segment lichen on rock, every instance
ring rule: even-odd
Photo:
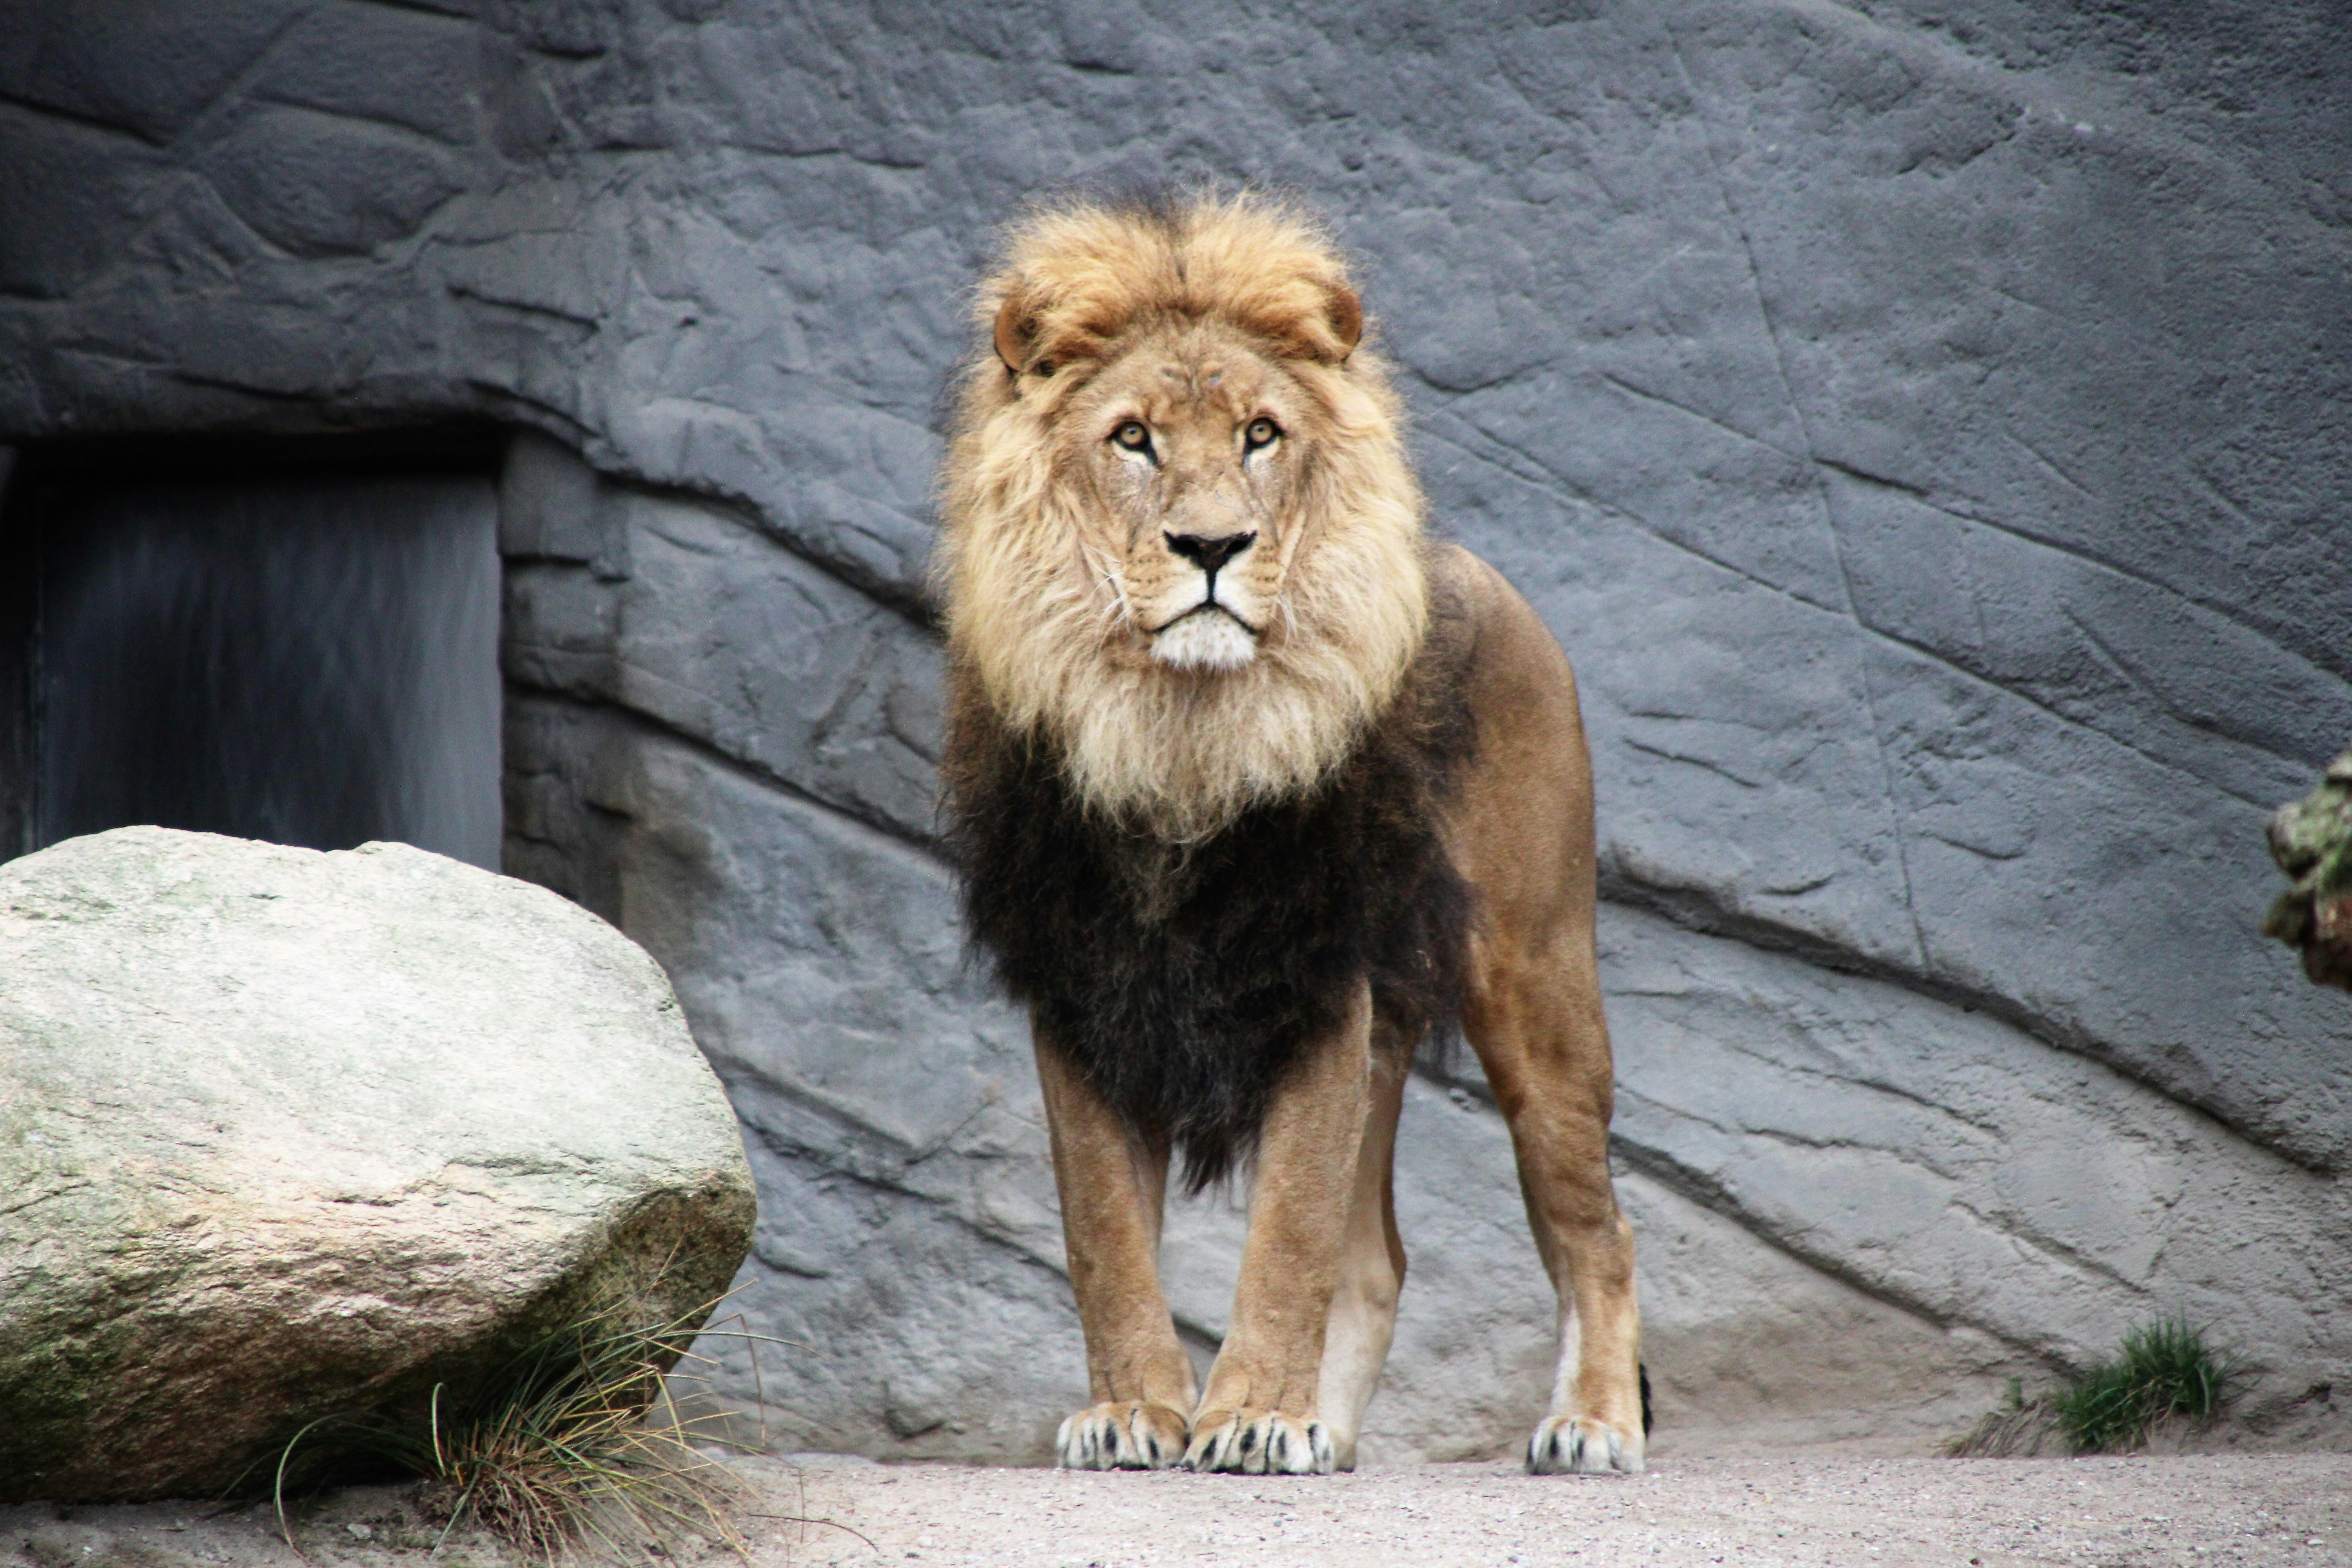
[[[2352,749],[2329,764],[2320,786],[2306,796],[2283,806],[2267,820],[2266,834],[2273,858],[2294,884],[2274,901],[2263,924],[2263,931],[2300,950],[2305,972],[2312,981],[2352,990]]]

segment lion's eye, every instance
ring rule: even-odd
[[[1127,450],[1148,453],[1151,446],[1150,433],[1141,422],[1130,420],[1123,423],[1115,429],[1112,438],[1116,444]]]
[[[1270,418],[1259,417],[1250,422],[1245,430],[1246,449],[1254,451],[1270,445],[1280,434],[1279,428]]]

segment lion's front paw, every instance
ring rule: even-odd
[[[1061,1424],[1055,1439],[1058,1468],[1093,1469],[1147,1469],[1171,1467],[1184,1456],[1189,1429],[1184,1415],[1169,1406],[1137,1401],[1102,1403],[1071,1415]]]
[[[1204,1413],[1200,1418],[1183,1464],[1192,1470],[1263,1474],[1329,1474],[1336,1467],[1334,1445],[1326,1426],[1318,1420],[1303,1420],[1274,1410],[1244,1409],[1237,1411]]]
[[[1590,1416],[1548,1418],[1538,1426],[1529,1442],[1526,1462],[1529,1474],[1639,1472],[1644,1468],[1643,1442],[1639,1435],[1628,1435]]]

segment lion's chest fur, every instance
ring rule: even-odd
[[[1399,699],[1326,783],[1307,795],[1252,807],[1207,840],[1179,847],[1087,810],[1075,795],[1049,738],[1007,735],[961,680],[946,773],[969,931],[1013,996],[1028,1004],[1045,1036],[1140,1134],[1183,1149],[1187,1181],[1196,1187],[1224,1174],[1253,1142],[1276,1086],[1315,1038],[1342,1022],[1358,985],[1370,982],[1382,1041],[1404,1050],[1453,1016],[1471,901],[1443,846],[1442,805],[1475,738],[1464,692],[1463,647],[1440,624]]]

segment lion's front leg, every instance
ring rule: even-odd
[[[1368,988],[1360,986],[1342,1026],[1316,1047],[1277,1091],[1261,1132],[1247,1231],[1232,1324],[1192,1421],[1192,1437],[1184,1463],[1194,1469],[1258,1473],[1329,1473],[1336,1466],[1335,1440],[1318,1413],[1318,1383],[1328,1326],[1371,1096],[1370,1010]]]
[[[1086,1342],[1092,1405],[1063,1421],[1056,1438],[1057,1464],[1076,1468],[1160,1468],[1176,1464],[1185,1454],[1195,1387],[1191,1364],[1176,1335],[1159,1278],[1157,1258],[1169,1151],[1143,1148],[1097,1091],[1066,1063],[1041,1029],[1035,1041],[1071,1279]]]

